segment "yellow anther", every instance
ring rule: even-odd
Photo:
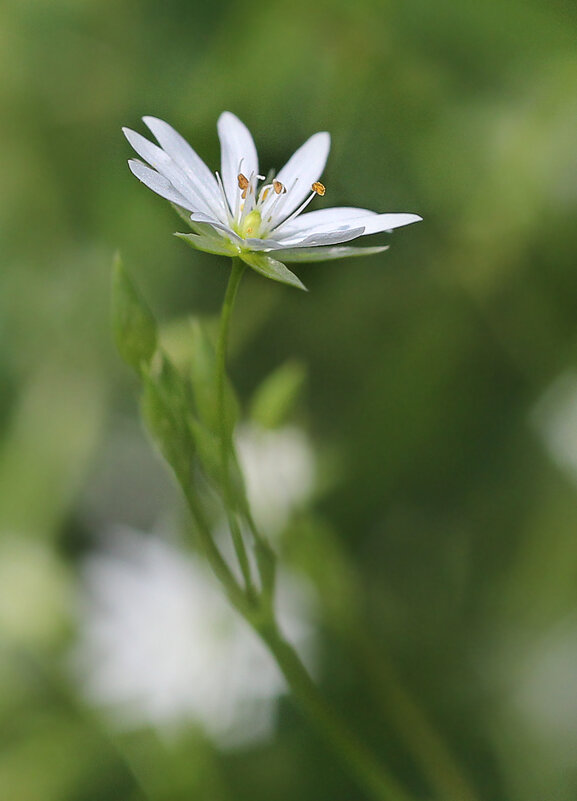
[[[238,175],[237,181],[238,179],[238,185],[241,190],[246,190],[249,186],[249,181],[244,174],[240,173]]]
[[[269,188],[266,188],[263,193],[263,195],[262,200],[265,201],[269,193]]]
[[[284,185],[279,181],[275,179],[274,181],[273,179],[273,184],[274,192],[278,195],[282,193],[286,193],[286,189]]]
[[[311,188],[314,192],[320,196],[324,196],[326,191],[325,186],[321,183],[317,181],[313,183]]]

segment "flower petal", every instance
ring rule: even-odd
[[[128,162],[130,169],[134,175],[150,189],[161,196],[190,211],[194,211],[194,207],[189,200],[177,191],[169,180],[137,159],[130,159]]]
[[[299,288],[306,291],[306,287],[302,283],[299,278],[295,275],[282,263],[265,254],[244,252],[240,254],[240,258],[253,269],[263,275],[273,280]]]
[[[310,137],[293,155],[276,176],[276,180],[283,184],[287,191],[283,198],[283,202],[275,205],[274,216],[277,221],[291,214],[311,192],[311,187],[320,177],[324,169],[330,148],[330,135],[326,132],[319,132]],[[266,216],[266,206],[262,216]]]
[[[365,230],[362,226],[355,228],[344,228],[340,230],[325,232],[314,232],[307,236],[300,238],[296,236],[294,238],[285,240],[279,244],[288,249],[310,246],[320,246],[337,244],[349,241],[364,234]]]
[[[293,263],[315,262],[320,261],[373,255],[387,250],[389,246],[362,247],[344,246],[335,246],[331,247],[307,247],[283,250],[282,254],[282,258],[286,261]]]
[[[365,235],[387,231],[423,220],[419,215],[407,213],[387,213],[381,214],[367,218],[358,218],[354,220],[354,224],[357,225],[362,223],[365,227]]]
[[[224,112],[220,115],[217,126],[221,145],[221,165],[222,179],[226,195],[233,214],[235,214],[238,200],[240,196],[238,185],[238,176],[241,171],[248,179],[254,172],[255,180],[258,173],[258,158],[255,144],[248,128],[233,114],[229,112]]]
[[[212,214],[213,210],[207,203],[203,195],[198,192],[196,183],[191,181],[186,174],[172,159],[164,150],[136,132],[124,127],[123,132],[134,149],[145,161],[162,175],[167,178],[177,191],[183,196],[189,199],[193,207],[200,211]]]
[[[376,212],[366,209],[354,207],[331,207],[303,213],[290,222],[280,225],[275,232],[280,237],[286,234],[293,235],[315,229],[323,229],[332,230],[348,224],[352,221],[362,217],[378,216]]]
[[[380,214],[368,210],[352,207],[336,207],[304,213],[286,225],[281,225],[275,233],[275,238],[281,241],[299,236],[299,234],[327,233],[334,230],[363,225],[365,235],[390,230],[422,220],[420,216],[413,214]]]
[[[215,214],[219,209],[219,219],[225,211],[219,189],[214,175],[203,161],[183,137],[167,123],[155,117],[145,116],[143,120],[163,149],[184,172],[200,196],[204,198],[205,202]]]
[[[232,242],[241,243],[245,241],[227,225],[207,215],[195,211],[191,216],[191,221],[194,223],[205,223],[214,228],[224,232]]]

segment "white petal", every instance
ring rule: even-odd
[[[276,232],[279,236],[287,234],[294,236],[295,233],[299,233],[315,229],[321,230],[325,228],[331,230],[346,225],[359,218],[374,216],[378,216],[377,213],[366,209],[354,207],[334,207],[332,208],[325,208],[309,212],[304,212],[290,222],[279,226]]]
[[[163,176],[167,178],[177,191],[189,200],[193,208],[206,213],[213,213],[211,208],[206,202],[203,196],[199,194],[196,188],[196,182],[192,182],[184,172],[175,163],[165,151],[139,134],[127,128],[123,128],[123,132],[135,151]]]
[[[193,211],[194,208],[188,199],[181,195],[167,179],[148,166],[137,160],[131,159],[128,163],[133,174],[150,189],[161,196],[186,209]]]
[[[358,237],[365,233],[365,229],[360,226],[353,228],[344,228],[340,230],[325,232],[308,232],[308,235],[304,237],[296,237],[284,240],[279,244],[288,249],[292,248],[322,246],[343,243]]]
[[[281,225],[275,233],[275,238],[283,242],[287,238],[293,238],[302,234],[327,233],[336,229],[364,226],[364,235],[392,230],[421,220],[420,216],[413,214],[379,214],[368,210],[351,207],[337,207],[304,213],[285,226]]]
[[[223,112],[219,118],[217,127],[221,145],[221,167],[222,179],[226,195],[233,213],[235,212],[237,200],[239,196],[238,179],[239,172],[242,172],[248,179],[254,172],[255,178],[258,173],[258,158],[256,148],[252,137],[247,127],[233,114],[229,112]]]
[[[194,185],[199,195],[201,195],[214,212],[223,207],[222,201],[215,177],[204,162],[182,136],[167,123],[155,117],[145,116],[143,120],[161,146],[172,159],[183,171]]]
[[[288,216],[311,192],[311,187],[320,177],[324,169],[330,148],[330,135],[326,132],[319,132],[310,137],[293,155],[275,178],[286,187],[287,193],[283,197],[282,205],[275,205],[275,219],[281,219]],[[267,213],[265,208],[263,216]]]
[[[385,214],[378,214],[370,218],[361,218],[354,220],[354,224],[363,224],[365,227],[365,235],[384,231],[388,231],[423,220],[419,215],[407,213],[387,213]]]
[[[233,231],[229,226],[214,218],[199,212],[195,212],[190,216],[193,223],[206,223],[214,228],[224,232],[230,240],[236,243],[242,243],[245,241]]]

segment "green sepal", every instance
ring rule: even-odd
[[[170,203],[172,207],[181,219],[186,222],[188,226],[194,230],[194,227],[191,218],[191,214],[190,212],[174,203]]]
[[[307,291],[307,289],[297,276],[288,269],[283,263],[278,261],[267,254],[256,252],[240,252],[240,257],[245,263],[257,272],[266,277],[279,282]]]
[[[250,407],[250,417],[261,426],[270,429],[275,428],[285,423],[290,416],[302,391],[306,376],[306,371],[303,365],[295,361],[289,361],[282,365],[267,376],[254,393]]]
[[[113,266],[112,291],[112,323],[115,342],[122,359],[139,373],[149,365],[157,348],[158,336],[156,321],[150,309],[130,279],[125,270],[120,256],[116,254]]]
[[[389,246],[383,246],[364,247],[342,246],[314,247],[294,248],[281,251],[283,259],[291,263],[298,263],[315,262],[373,255],[388,250]]]
[[[214,238],[199,234],[188,234],[177,232],[173,235],[186,242],[190,246],[197,250],[204,252],[231,257],[238,256],[238,249],[226,240],[222,238]]]

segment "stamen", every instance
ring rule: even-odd
[[[279,181],[275,179],[274,181],[273,179],[273,184],[274,192],[278,195],[282,193],[286,193],[286,187]]]
[[[221,177],[218,171],[215,173],[220,192],[223,200],[224,207],[228,214],[231,219],[234,216],[226,195]]]
[[[282,213],[282,209],[285,204],[286,200],[297,184],[299,180],[297,175],[289,188],[282,184],[284,191],[274,197],[267,210],[267,231],[277,230],[276,229],[281,222],[278,221]],[[314,193],[310,199],[316,196]],[[274,179],[273,181],[273,189],[274,187]],[[278,184],[282,183],[277,181]]]
[[[312,192],[298,208],[294,211],[285,219],[276,223],[270,232],[276,231],[283,225],[291,221],[301,213],[317,195],[322,196],[325,194],[326,190],[324,185],[320,182],[316,182],[311,185]]]
[[[249,181],[244,174],[240,173],[239,173],[237,178],[238,182],[238,185],[241,190],[246,191],[249,185]]]

